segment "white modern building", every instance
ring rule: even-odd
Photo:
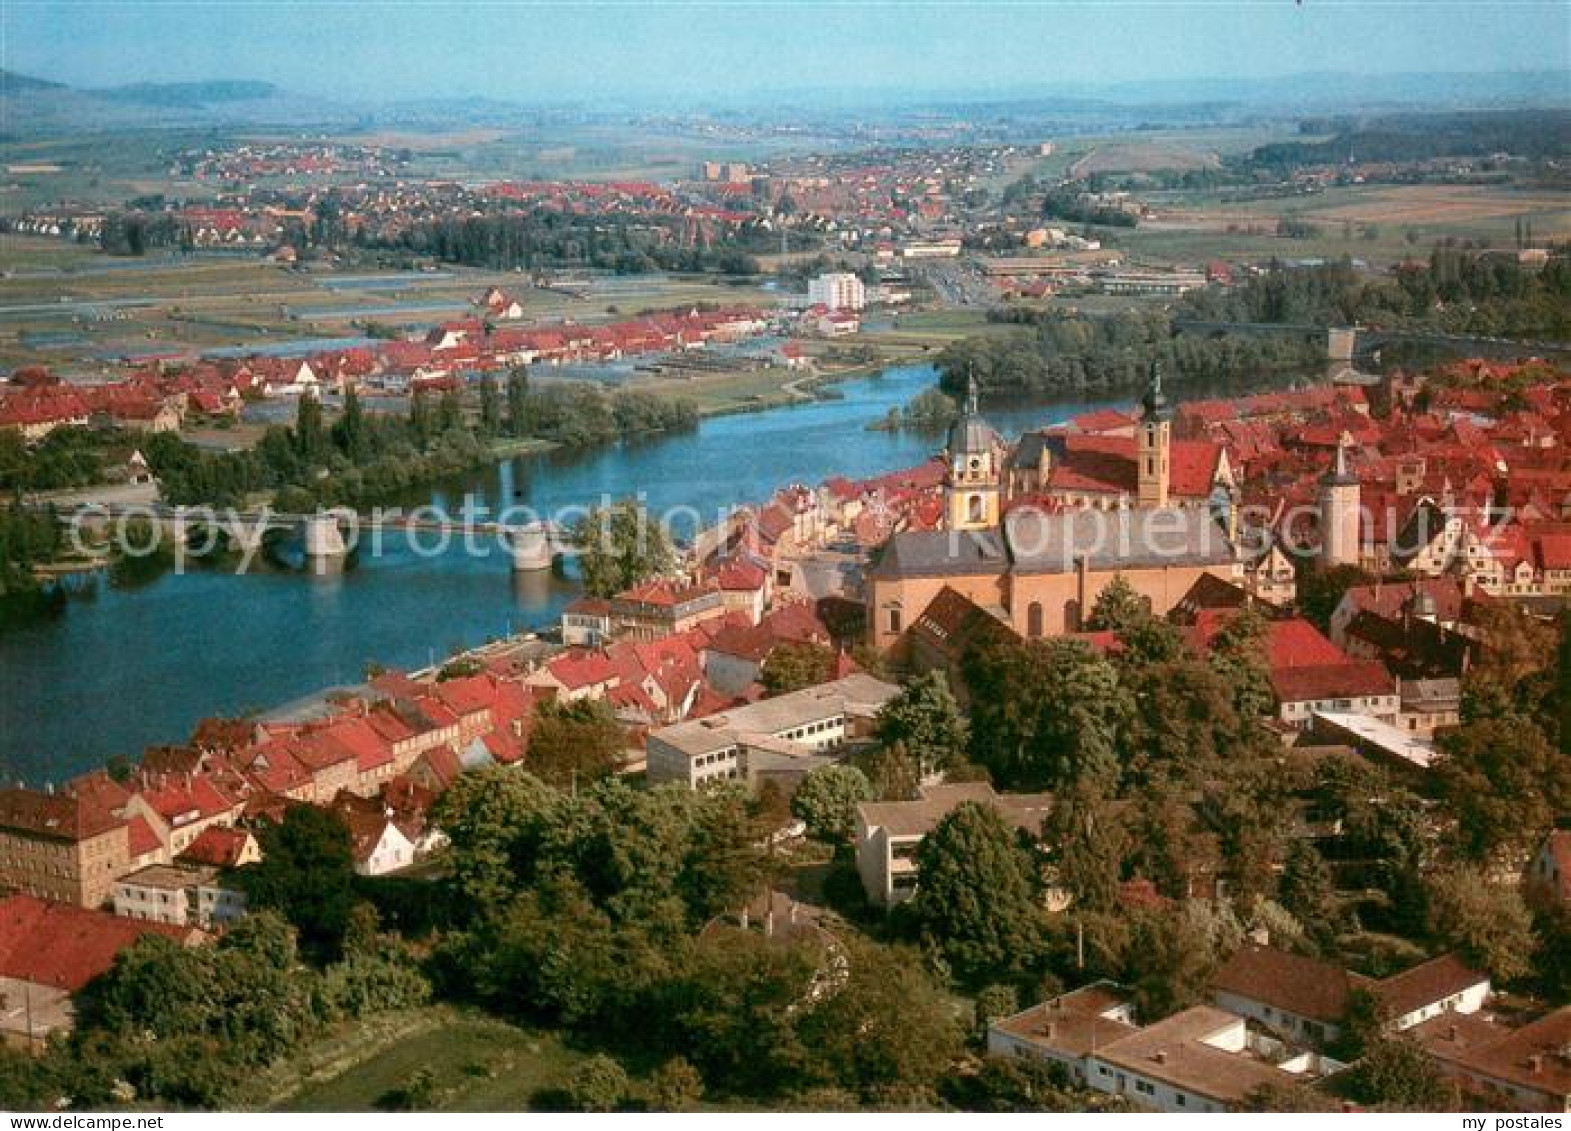
[[[862,280],[854,274],[846,272],[824,273],[809,282],[809,306],[822,306],[831,312],[844,310],[857,311],[866,306],[866,291]]]
[[[648,783],[653,785],[677,780],[695,788],[732,780],[754,786],[763,776],[799,776],[832,759],[847,741],[869,735],[874,717],[882,706],[900,693],[897,686],[861,673],[853,673],[837,680],[767,699],[746,706],[652,731],[646,741]]]

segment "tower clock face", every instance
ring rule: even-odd
[[[969,464],[970,469],[973,473],[980,469],[981,462],[978,457],[971,457]]]

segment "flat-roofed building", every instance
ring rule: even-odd
[[[193,926],[208,929],[227,926],[246,915],[246,895],[238,887],[224,884],[219,869],[205,866],[154,864],[123,877],[115,883],[114,908],[116,914],[123,917],[175,926]]]
[[[836,680],[651,732],[646,741],[648,781],[652,784],[677,781],[694,788],[732,780],[754,785],[761,777],[781,775],[798,776],[833,759],[847,742],[869,736],[878,709],[899,694],[899,687],[859,672]]]
[[[1128,1098],[1138,1105],[1163,1112],[1219,1113],[1238,1109],[1261,1087],[1301,1082],[1304,1076],[1256,1056],[1244,1018],[1210,1006],[1195,1006],[1095,1049],[1086,1058],[1085,1080],[1091,1088]],[[1310,1058],[1300,1058],[1307,1069]]]

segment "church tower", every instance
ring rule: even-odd
[[[951,530],[977,530],[997,527],[1001,520],[1001,452],[996,434],[980,415],[978,408],[978,388],[973,375],[969,382],[965,410],[952,426],[948,439],[944,490],[945,528]]]
[[[1168,505],[1169,497],[1172,411],[1162,391],[1160,367],[1154,362],[1151,367],[1149,384],[1142,402],[1143,409],[1137,436],[1137,506],[1142,509],[1162,508]]]
[[[1361,492],[1359,480],[1348,470],[1346,444],[1339,441],[1334,464],[1321,480],[1319,494],[1319,517],[1321,532],[1320,563],[1328,568],[1340,565],[1358,565],[1360,560],[1360,516]]]

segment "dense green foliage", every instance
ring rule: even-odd
[[[1563,339],[1571,335],[1571,270],[1564,257],[1553,258],[1543,269],[1528,268],[1509,255],[1489,255],[1442,245],[1432,249],[1427,262],[1405,265],[1390,276],[1374,276],[1346,262],[1276,270],[1229,288],[1191,292],[1180,301],[1180,316],[1219,321],[1337,325],[1363,324],[1478,334]]]
[[[149,936],[119,955],[112,969],[77,995],[77,1028],[69,1040],[51,1045],[44,1058],[13,1078],[0,1066],[0,1107],[41,1108],[61,1095],[78,1108],[97,1108],[132,1099],[180,1108],[221,1108],[252,1073],[271,1064],[335,1022],[422,1004],[431,988],[403,947],[375,935],[361,948],[321,968],[303,963],[296,952],[294,931],[278,915],[264,911],[253,914],[210,946],[186,948],[160,936]]]
[[[1126,394],[1145,388],[1153,362],[1161,364],[1169,394],[1207,395],[1254,391],[1312,372],[1323,358],[1323,344],[1292,336],[1208,338],[1196,335],[1173,335],[1167,316],[1159,311],[1124,311],[1101,317],[1050,310],[1006,308],[990,312],[989,319],[1028,324],[1028,330],[969,338],[947,345],[938,358],[942,390],[954,397],[963,396],[972,373],[986,394],[1077,396],[1096,397]]]
[[[561,268],[585,268],[635,274],[659,270],[754,275],[759,269],[750,252],[773,250],[773,239],[768,232],[744,233],[719,239],[709,246],[681,246],[680,219],[615,215],[580,216],[551,208],[498,212],[461,219],[439,219],[412,225],[401,232],[395,244],[371,245],[496,270]]]
[[[760,681],[770,695],[778,695],[820,684],[832,678],[836,661],[836,652],[832,647],[812,641],[788,641],[777,646],[769,653],[760,671]]]
[[[578,565],[587,592],[594,596],[611,597],[650,577],[669,572],[677,560],[668,532],[639,502],[625,500],[592,509],[576,524],[571,533],[578,550]]]
[[[464,777],[441,801],[438,821],[450,831],[452,875],[471,920],[436,956],[451,991],[502,1012],[580,1028],[629,1051],[682,1049],[709,1091],[763,1097],[816,1087],[838,1087],[872,1098],[891,1088],[914,1089],[941,1071],[958,1050],[958,1032],[938,991],[911,956],[881,946],[809,935],[769,936],[714,920],[763,890],[768,862],[756,820],[738,792],[695,793],[672,786],[637,792],[615,779],[566,793],[516,771],[486,771]]]
[[[885,747],[900,747],[906,757],[914,760],[918,774],[923,776],[958,768],[965,759],[967,744],[966,722],[942,672],[936,670],[909,681],[898,695],[881,708],[875,721],[875,735]]]
[[[791,797],[790,806],[793,815],[804,822],[810,835],[824,842],[837,845],[848,842],[856,831],[857,805],[874,799],[873,786],[860,770],[852,766],[833,764],[814,769],[803,781]]]
[[[323,957],[337,957],[341,952],[355,902],[352,845],[349,830],[334,813],[316,806],[301,803],[289,805],[281,822],[262,826],[258,838],[264,858],[241,874],[250,906],[276,910],[290,921],[308,951]]]

